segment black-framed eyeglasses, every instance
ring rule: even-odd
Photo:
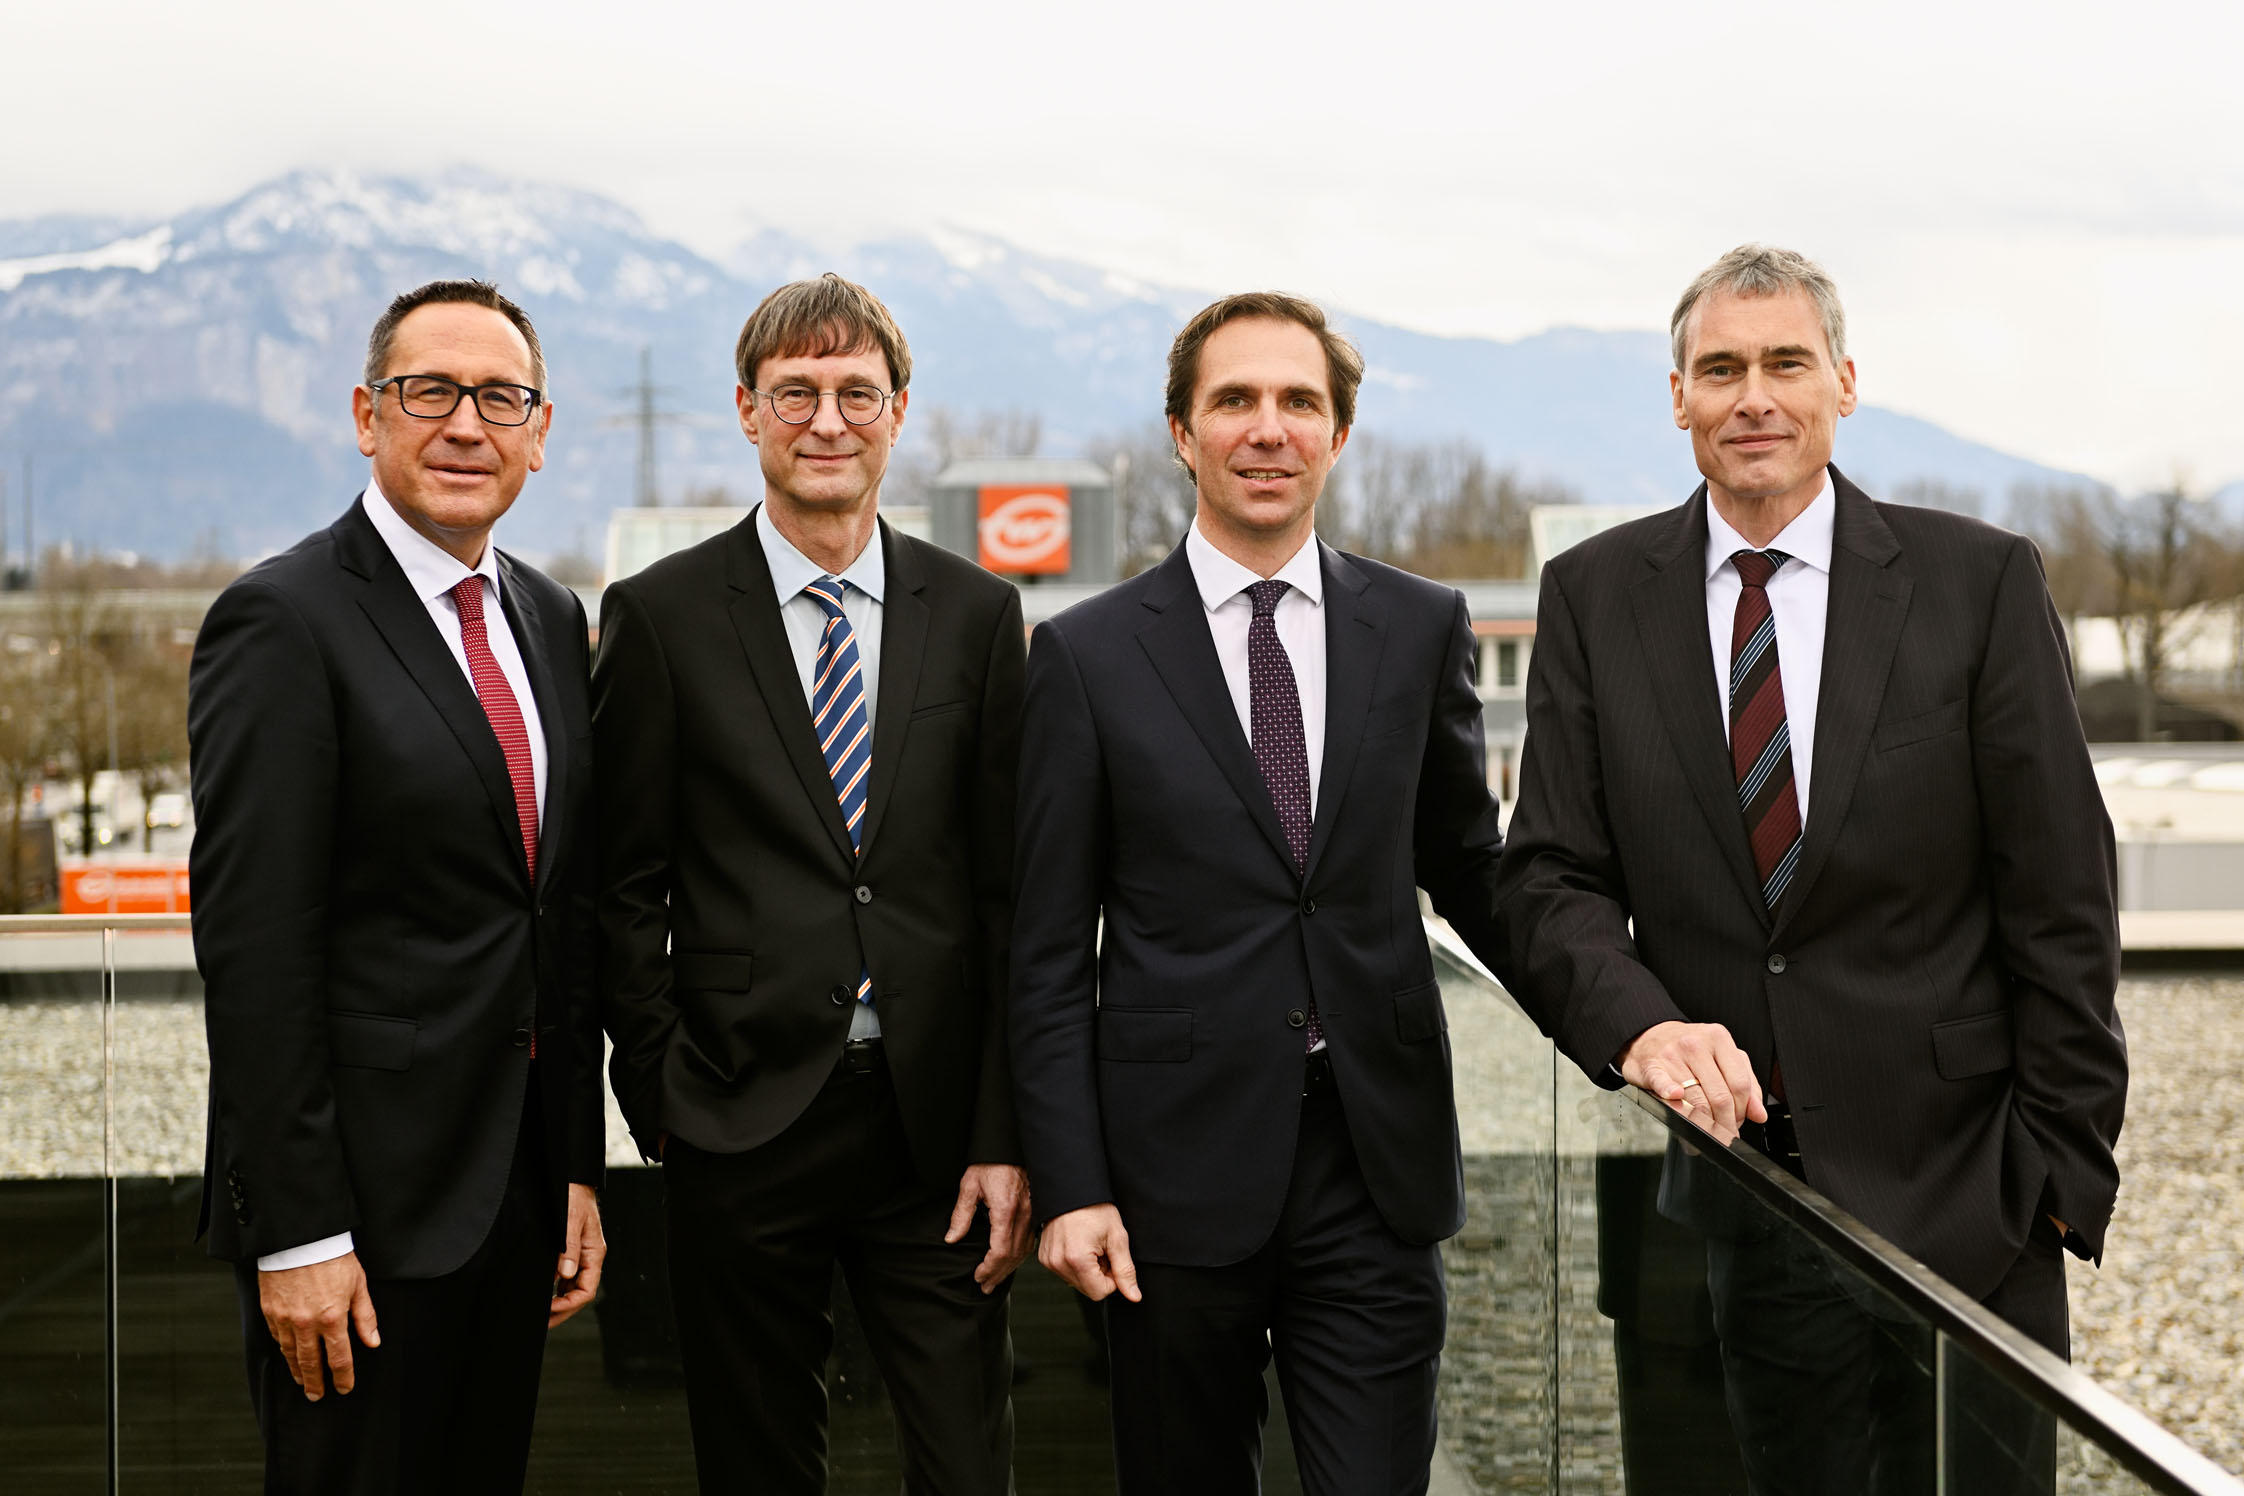
[[[544,398],[541,391],[520,384],[502,383],[468,386],[438,376],[403,375],[372,382],[367,387],[378,396],[382,390],[395,386],[400,407],[409,415],[425,419],[444,419],[452,415],[463,397],[473,396],[480,417],[492,425],[521,426],[528,422]]]
[[[844,420],[853,425],[869,425],[880,417],[893,393],[868,385],[853,386],[832,392],[821,391],[806,385],[784,385],[770,391],[750,390],[769,402],[775,415],[789,424],[805,424],[813,419],[822,399],[831,394]]]

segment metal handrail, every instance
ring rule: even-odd
[[[97,934],[104,930],[135,931],[191,931],[191,915],[172,914],[0,915],[0,938],[18,934]]]
[[[1757,1203],[1775,1213],[1999,1376],[2002,1380],[2096,1443],[2133,1475],[2159,1492],[2203,1496],[2244,1496],[2244,1484],[2092,1378],[2032,1340],[1748,1144],[1722,1145],[1712,1134],[1633,1085],[1622,1092]],[[1511,996],[1443,921],[1427,920],[1428,934],[1445,954]]]
[[[1639,1088],[1629,1086],[1625,1095],[1747,1194],[1855,1270],[1861,1276],[2063,1422],[2095,1439],[2099,1446],[2154,1490],[2203,1496],[2244,1496],[2244,1484],[2083,1372],[2033,1340],[1742,1140],[1725,1147],[1709,1132]]]

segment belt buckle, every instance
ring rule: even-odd
[[[843,1067],[852,1074],[869,1074],[877,1067],[882,1054],[882,1044],[878,1038],[846,1039],[843,1049]]]

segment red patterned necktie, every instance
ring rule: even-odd
[[[1766,908],[1775,910],[1797,865],[1802,832],[1772,607],[1765,586],[1789,556],[1781,552],[1741,550],[1730,558],[1743,584],[1735,611],[1729,690],[1730,747],[1741,808]]]
[[[533,760],[527,728],[515,697],[489,647],[483,607],[484,581],[478,574],[465,579],[452,589],[460,620],[463,643],[475,691],[503,752],[512,786],[528,872],[534,883],[537,861],[539,819]]]
[[[1311,802],[1305,735],[1298,690],[1290,659],[1275,631],[1275,609],[1291,584],[1276,580],[1262,580],[1247,587],[1253,612],[1248,635],[1251,745],[1257,764],[1270,793],[1298,875],[1304,873],[1312,826]],[[1312,996],[1306,1007],[1305,1047],[1313,1050],[1323,1039],[1320,1017]]]

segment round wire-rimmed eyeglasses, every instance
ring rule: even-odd
[[[800,385],[786,385],[770,391],[750,390],[754,394],[766,400],[778,418],[790,424],[805,424],[812,420],[822,400],[831,394],[844,421],[859,426],[871,424],[880,417],[894,393],[867,385],[853,386],[837,391],[822,391]]]

